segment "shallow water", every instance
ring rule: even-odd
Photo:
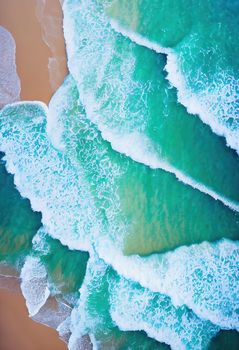
[[[16,70],[15,57],[15,53],[16,49],[15,42],[10,32],[7,31],[4,27],[0,26],[0,43],[1,41],[0,52],[1,59],[0,68],[0,108],[2,108],[5,104],[16,101],[20,100],[20,92],[21,88],[20,83]]]
[[[69,75],[50,101],[49,108],[40,102],[23,102],[9,105],[0,111],[0,150],[4,152],[7,172],[3,161],[0,175],[3,186],[1,218],[5,240],[1,241],[1,258],[18,266],[22,281],[21,287],[31,315],[37,318],[53,296],[62,308],[61,323],[56,325],[61,336],[69,341],[69,349],[74,350],[89,337],[94,349],[224,349],[238,348],[239,313],[238,284],[239,258],[239,200],[236,105],[235,98],[218,83],[218,74],[224,63],[228,69],[224,72],[234,72],[234,56],[228,54],[235,30],[233,9],[227,4],[214,15],[211,2],[202,1],[196,12],[196,3],[184,1],[176,2],[169,7],[167,2],[133,1],[65,0],[63,5],[64,17],[64,32],[68,57]],[[232,33],[225,49],[223,41],[226,37],[210,34],[207,45],[202,48],[200,44],[209,31],[219,27],[219,19],[222,33]],[[232,105],[233,121],[228,115],[223,119],[218,111],[225,110],[225,103]],[[214,41],[217,45],[215,57],[210,61],[205,51]],[[196,65],[199,54],[205,56],[201,65]],[[195,17],[204,14],[203,24]],[[205,74],[208,79],[201,79],[200,74]],[[190,51],[186,60],[186,48]],[[209,93],[213,87],[213,99]]]

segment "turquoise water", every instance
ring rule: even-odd
[[[237,92],[235,82],[237,78],[236,53],[236,3],[202,1],[198,3],[192,1],[162,2],[157,1],[65,0],[63,5],[65,38],[68,58],[69,74],[52,98],[48,107],[40,102],[23,102],[6,105],[0,112],[0,151],[5,153],[1,164],[0,226],[1,230],[0,259],[17,266],[22,279],[21,287],[31,316],[37,316],[49,297],[55,297],[58,302],[66,303],[73,311],[58,327],[59,334],[68,339],[69,350],[77,349],[82,337],[89,335],[94,349],[230,349],[239,348],[239,314],[238,283],[239,261],[239,182]]]
[[[13,264],[20,264],[29,253],[32,246],[32,239],[36,232],[40,228],[41,222],[41,217],[39,213],[35,213],[31,209],[29,200],[22,198],[13,183],[13,176],[7,173],[5,167],[5,163],[3,159],[3,152],[0,155],[0,182],[1,186],[0,193],[0,219],[1,225],[0,230],[1,234],[0,257],[0,261],[2,262],[6,261]]]
[[[182,0],[170,2],[166,0],[161,2],[144,0],[136,0],[131,2],[115,0],[111,3],[107,10],[110,16],[116,20],[118,25],[136,34],[135,41],[138,34],[147,39],[151,44],[156,43],[169,53],[167,69],[171,83],[178,88],[180,101],[191,111],[197,113],[205,123],[209,124],[216,133],[226,136],[228,144],[238,151],[238,62],[236,58],[238,54],[237,36],[238,28],[238,14],[239,6],[238,1],[230,1],[220,0],[216,2],[209,0],[198,1]]]

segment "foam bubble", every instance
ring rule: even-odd
[[[135,161],[146,165],[153,169],[161,169],[166,171],[166,172],[174,174],[178,180],[191,187],[198,190],[203,193],[210,196],[214,199],[220,201],[231,209],[239,212],[239,205],[235,202],[231,201],[226,198],[203,184],[196,181],[192,178],[165,161],[164,161],[157,155],[151,142],[145,135],[137,132],[133,132],[129,134],[122,135],[108,130],[102,129],[99,127],[103,138],[111,143],[113,149],[119,152],[128,156]]]
[[[46,238],[48,234],[46,231],[46,229],[42,226],[33,238],[32,243],[32,248],[35,252],[39,252],[42,255],[47,255],[50,251],[50,247],[46,240]]]
[[[176,51],[170,48],[166,48],[161,46],[157,43],[150,40],[142,35],[125,28],[115,19],[111,19],[110,22],[113,29],[117,32],[128,38],[137,44],[145,47],[158,53],[162,53],[167,55],[167,62],[165,68],[167,72],[167,78],[169,81],[177,90],[178,101],[186,107],[188,113],[198,115],[203,122],[211,127],[212,131],[221,136],[225,137],[228,146],[234,149],[239,153],[238,128],[229,128],[226,122],[231,118],[235,118],[237,107],[233,108],[233,104],[236,104],[237,99],[237,95],[236,91],[237,87],[237,81],[230,74],[225,72],[223,77],[215,77],[213,84],[209,85],[202,93],[194,93],[192,89],[188,86],[180,68],[179,56]],[[228,92],[230,91],[230,98],[228,98]],[[229,111],[236,109],[233,113]]]
[[[165,343],[169,344],[174,349],[185,349],[188,347],[195,349],[205,349],[211,338],[218,332],[219,328],[214,326],[209,322],[198,318],[193,312],[185,307],[175,308],[171,303],[169,298],[159,293],[154,293],[129,280],[124,279],[123,277],[117,276],[115,272],[93,253],[88,263],[88,267],[84,283],[80,290],[81,295],[78,304],[73,311],[71,317],[71,329],[72,335],[69,344],[76,344],[78,337],[88,333],[93,334],[96,341],[95,347],[97,350],[97,344],[104,344],[98,347],[103,347],[105,342],[111,337],[112,332],[115,332],[116,324],[122,331],[131,331],[144,330],[148,336]]]
[[[236,279],[238,268],[238,243],[224,241],[213,244],[206,243],[185,248],[180,248],[171,253],[165,254],[157,254],[147,257],[132,256],[128,257],[124,256],[122,250],[122,241],[125,236],[125,217],[121,215],[121,209],[117,192],[114,188],[116,180],[122,177],[129,164],[120,166],[116,163],[110,162],[108,145],[105,149],[97,133],[89,128],[89,122],[81,113],[82,123],[82,129],[72,128],[76,134],[72,135],[66,128],[68,140],[75,142],[79,138],[74,139],[79,131],[84,135],[83,141],[79,145],[80,152],[86,152],[82,168],[75,158],[75,146],[66,149],[68,154],[63,154],[52,147],[46,134],[44,111],[39,104],[16,104],[4,109],[2,113],[2,148],[6,152],[7,164],[11,171],[15,172],[15,182],[22,194],[30,199],[34,209],[42,212],[43,221],[49,233],[73,249],[84,249],[92,252],[93,246],[97,251],[99,256],[116,269],[121,275],[140,283],[144,287],[156,292],[169,295],[175,305],[187,305],[202,318],[207,319],[225,329],[238,328],[237,301],[238,286]],[[94,185],[99,177],[101,186],[96,188],[97,198],[94,199],[85,174],[93,168],[95,178],[90,177]],[[80,113],[77,109],[75,111],[79,128]],[[95,155],[100,155],[99,162],[95,162]],[[103,214],[96,205],[104,209]],[[88,144],[94,147],[87,149]],[[68,116],[65,109],[63,115]],[[101,179],[107,179],[103,184]],[[71,127],[75,124],[67,124]],[[72,122],[73,116],[70,112]],[[71,161],[67,155],[71,156]]]
[[[185,307],[175,308],[170,302],[169,298],[159,293],[153,293],[146,289],[139,288],[136,284],[121,278],[119,282],[110,286],[111,304],[110,310],[112,318],[120,328],[122,330],[144,330],[148,336],[166,344],[170,345],[171,349],[179,349],[181,350],[190,348],[197,350],[206,349],[211,339],[220,330],[208,322],[200,319],[191,312]]]
[[[234,210],[239,211],[239,205],[235,194],[229,193],[226,183],[230,183],[231,176],[225,175],[219,185],[215,185],[216,181],[210,181],[211,175],[206,179],[200,170],[190,175],[192,170],[187,162],[178,163],[181,151],[189,154],[193,146],[190,141],[184,140],[185,148],[181,149],[182,145],[176,146],[174,150],[164,151],[168,142],[162,138],[162,134],[166,133],[169,125],[175,123],[171,119],[174,114],[181,113],[183,119],[188,117],[178,106],[175,99],[175,105],[169,113],[171,117],[167,119],[167,126],[163,126],[166,118],[161,116],[163,108],[159,101],[163,100],[162,91],[166,90],[163,105],[168,101],[169,88],[165,83],[164,75],[156,77],[149,73],[143,79],[139,73],[144,63],[143,56],[147,59],[152,66],[152,71],[156,73],[164,66],[158,64],[155,55],[151,55],[147,52],[139,54],[138,46],[134,44],[114,31],[109,24],[109,21],[103,12],[103,7],[93,1],[78,3],[67,1],[63,5],[64,13],[64,27],[68,56],[69,69],[75,80],[88,118],[95,123],[103,138],[111,143],[113,149],[130,157],[134,160],[155,169],[160,168],[175,175],[178,180],[214,198]],[[123,29],[115,21],[111,20],[111,24],[115,30],[139,44],[154,50],[158,53],[165,53],[169,56],[167,67],[171,58],[175,56],[171,49],[164,49],[157,44],[151,42],[139,35]],[[215,161],[208,155],[207,166],[208,172],[213,174],[218,163],[222,162],[221,158]],[[192,126],[190,133],[196,132],[195,137],[201,137],[206,134],[202,124],[201,128]],[[211,133],[209,141],[205,137],[205,144],[210,143],[210,147],[218,147],[217,137]],[[193,155],[200,160],[202,149]],[[57,132],[54,138],[60,148],[64,147],[56,139]],[[186,133],[179,136],[188,138]],[[207,158],[206,148],[203,152]],[[159,103],[155,104],[156,96]],[[195,159],[189,159],[189,164]],[[178,124],[179,129],[183,124]],[[221,147],[220,151],[225,152]],[[161,128],[157,126],[161,123]],[[167,106],[171,104],[167,102]]]
[[[0,50],[0,55],[1,59],[0,64],[0,108],[9,103],[16,101],[20,99],[20,90],[21,90],[19,77],[18,77],[16,69],[15,57],[16,51],[16,47],[14,39],[10,32],[9,32],[4,28],[0,25],[0,43],[1,41]]]
[[[53,298],[49,297],[45,303],[40,309],[37,313],[32,316],[33,320],[48,326],[57,330],[60,329],[59,335],[65,340],[67,334],[63,332],[63,328],[61,326],[69,316],[71,312],[72,308],[61,300],[57,298]]]
[[[21,284],[21,288],[23,295],[26,300],[26,303],[30,316],[33,316],[38,313],[41,308],[45,303],[50,295],[50,291],[48,287],[47,278],[47,274],[46,270],[44,266],[41,262],[39,258],[32,256],[28,256],[23,267],[21,271],[21,275],[20,276],[22,281]]]
[[[14,181],[22,196],[30,199],[33,210],[42,212],[42,221],[45,226],[47,231],[54,237],[60,239],[62,243],[75,249],[90,250],[89,240],[82,235],[79,241],[79,232],[84,232],[84,226],[89,226],[89,215],[95,216],[90,209],[93,205],[88,204],[88,199],[90,202],[90,195],[87,191],[88,186],[81,171],[76,171],[70,160],[52,147],[45,132],[46,126],[45,124],[48,111],[47,107],[41,103],[18,103],[14,105],[9,105],[3,111],[4,114],[7,110],[15,119],[12,125],[10,118],[2,123],[2,130],[13,130],[12,134],[2,143],[1,148],[6,153],[7,165],[8,171],[15,174]],[[15,148],[14,141],[14,132],[17,128],[16,119],[18,115],[18,129],[22,136],[21,144],[26,152],[24,158],[20,162],[20,149]],[[75,221],[75,214],[80,207],[86,205],[87,209],[81,212],[86,214],[82,216],[80,220]],[[28,127],[29,134],[27,136],[23,128]],[[46,178],[51,186],[46,186]],[[35,133],[37,129],[37,137]]]
[[[106,250],[103,246],[99,248],[99,254],[106,262],[114,267],[118,273],[126,278],[140,283],[140,285],[154,292],[158,292],[170,296],[174,306],[179,306],[186,305],[191,309],[200,317],[208,320],[224,329],[234,329],[239,330],[239,316],[238,314],[239,302],[237,297],[238,293],[237,272],[239,268],[239,244],[224,240],[219,242],[211,244],[205,242],[199,245],[195,245],[188,247],[181,247],[172,252],[164,254],[156,254],[149,257],[142,258],[138,256],[125,257],[112,246]]]

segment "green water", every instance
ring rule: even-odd
[[[162,170],[154,170],[112,150],[110,144],[102,138],[96,127],[86,117],[84,109],[79,101],[79,96],[73,79],[69,76],[51,102],[48,117],[48,127],[54,146],[46,133],[46,111],[39,104],[18,104],[5,108],[1,113],[1,141],[8,161],[12,161],[17,175],[28,179],[28,183],[18,182],[19,190],[32,200],[35,209],[41,210],[43,223],[48,227],[49,233],[72,247],[78,242],[88,241],[96,249],[107,258],[107,246],[112,247],[126,255],[135,253],[143,255],[167,250],[182,244],[189,244],[208,239],[224,236],[237,239],[238,230],[238,214],[220,202],[176,180],[174,176]],[[77,291],[80,286],[80,299],[72,314],[73,335],[78,332],[83,335],[94,332],[94,338],[102,343],[102,348],[107,347],[107,343],[112,341],[127,344],[132,335],[120,334],[116,325],[126,331],[138,329],[136,325],[148,332],[150,337],[169,342],[170,332],[175,332],[174,344],[193,344],[198,348],[205,348],[209,340],[219,329],[207,321],[206,323],[185,307],[175,308],[168,297],[158,293],[153,293],[111,271],[98,280],[99,274],[108,267],[97,260],[87,264],[88,254],[69,250],[47,236],[43,236],[39,240],[33,239],[33,254],[38,255],[47,269],[49,281],[57,286],[63,294]],[[209,274],[205,275],[196,269],[192,282],[209,283],[213,281]],[[227,253],[222,251],[226,262],[231,270],[231,262],[227,258]],[[131,318],[130,324],[126,327],[120,322]],[[54,148],[60,141],[62,152]],[[133,333],[132,337],[138,342],[138,333]],[[93,273],[92,288],[88,281]],[[214,268],[221,269],[216,259]],[[156,322],[157,313],[163,324]],[[186,331],[188,341],[181,338]],[[197,259],[195,247],[191,254]],[[57,134],[51,127],[58,125]],[[196,329],[201,328],[199,339]],[[90,315],[83,318],[84,312]],[[150,346],[146,340],[146,348]],[[201,289],[199,283],[197,292]],[[171,323],[173,317],[176,323]],[[176,325],[182,323],[182,328]]]
[[[74,34],[71,30],[64,32],[69,42],[69,64],[70,70],[79,86],[81,98],[86,108],[88,116],[98,127],[103,132],[103,136],[111,142],[113,148],[132,157],[152,167],[166,167],[165,162],[171,167],[169,171],[176,173],[181,171],[180,179],[185,182],[186,175],[207,188],[203,190],[208,193],[210,189],[216,193],[238,203],[239,164],[237,154],[226,146],[225,139],[218,137],[197,117],[188,114],[183,106],[178,103],[176,89],[172,89],[166,78],[164,69],[166,62],[166,57],[134,43],[125,37],[113,31],[109,24],[109,20],[102,13],[102,8],[97,1],[92,1],[86,6],[84,2],[76,6],[77,1],[67,1],[64,5],[66,9],[65,24],[75,29]],[[130,21],[132,12],[137,16],[135,9],[137,2],[130,2],[127,6],[132,7],[132,11],[116,9],[118,16],[129,15]],[[125,2],[120,3],[120,9],[124,7]],[[141,24],[147,26],[147,20]],[[70,45],[70,41],[74,41],[74,46]],[[146,13],[142,8],[142,16]],[[122,146],[121,137],[125,141]],[[158,13],[154,10],[151,15]],[[88,43],[82,46],[81,42]]]
[[[41,257],[41,261],[43,262],[47,269],[47,271],[52,283],[53,284],[58,287],[63,294],[78,292],[79,289],[84,279],[88,258],[88,254],[84,252],[74,251],[69,250],[67,247],[62,246],[60,242],[51,238],[50,236],[42,237],[41,238],[45,243],[48,247],[47,252],[41,256],[40,251],[36,254]]]
[[[81,336],[89,335],[95,348],[102,350],[172,349],[181,350],[233,350],[239,348],[239,309],[238,292],[239,250],[238,245],[239,227],[238,94],[238,43],[238,1],[184,0],[175,1],[121,0],[65,0],[63,5],[64,19],[64,33],[68,58],[69,75],[50,101],[49,108],[38,102],[26,102],[9,105],[0,111],[0,149],[1,153],[0,172],[0,261],[15,265],[22,273],[22,286],[29,310],[35,310],[43,305],[49,295],[60,301],[64,300],[72,306],[72,313],[58,328],[69,340],[69,350],[75,350]]]
[[[1,152],[0,169],[0,224],[1,222],[0,231],[1,240],[0,251],[0,261],[6,261],[11,264],[20,263],[31,250],[31,242],[33,237],[40,226],[41,214],[32,211],[29,200],[22,198],[13,183],[13,176],[7,173],[5,167],[5,163],[2,159],[3,155]]]
[[[222,331],[214,338],[209,346],[209,350],[236,350],[238,349],[239,341],[239,337],[238,332],[232,331]]]
[[[136,0],[131,2],[115,0],[106,12],[115,19],[119,21],[121,25],[166,48],[170,48],[176,55],[178,68],[185,81],[185,86],[188,90],[189,94],[184,90],[182,99],[189,109],[190,107],[186,100],[192,94],[196,95],[195,103],[200,103],[196,113],[202,112],[204,121],[210,125],[218,132],[223,132],[226,136],[229,144],[238,150],[237,138],[238,120],[238,86],[237,82],[238,76],[238,17],[239,5],[238,1],[227,1],[223,0],[215,1],[209,0],[193,1],[189,0],[169,1],[160,1]],[[206,108],[206,112],[201,111]],[[193,110],[195,106],[191,106]]]
[[[93,124],[89,123],[83,113],[82,108],[78,109],[77,95],[70,78],[60,92],[65,96],[75,96],[75,103],[70,110],[62,109],[62,115],[59,113],[57,122],[64,128],[65,132],[62,136],[62,142],[65,143],[71,158],[75,157],[83,167],[96,202],[96,207],[101,208],[103,221],[110,234],[117,236],[117,230],[123,234],[125,230],[119,223],[115,228],[115,222],[125,222],[127,233],[124,243],[124,254],[146,254],[163,251],[174,248],[182,244],[190,244],[206,240],[216,240],[222,236],[234,239],[238,239],[238,214],[215,200],[175,180],[174,176],[160,170],[154,170],[132,161],[128,158],[113,151],[108,143],[102,139]],[[74,137],[70,134],[68,130],[74,130]],[[50,107],[54,109],[54,100]]]

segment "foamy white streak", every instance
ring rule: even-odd
[[[1,144],[1,151],[5,153],[4,159],[6,162],[6,168],[8,172],[14,175],[14,183],[23,198],[28,198],[30,201],[31,207],[34,211],[42,213],[42,224],[53,238],[59,239],[62,244],[68,247],[73,250],[75,249],[85,251],[91,251],[91,245],[88,239],[79,241],[78,238],[74,240],[71,236],[71,241],[66,237],[62,236],[60,237],[55,231],[51,229],[51,217],[52,213],[47,206],[45,202],[30,192],[28,186],[24,185],[25,181],[24,176],[18,170],[14,164],[14,159],[12,159],[12,156],[5,144]],[[6,108],[12,107],[16,107],[22,105],[27,105],[31,106],[34,104],[39,106],[43,110],[39,117],[34,119],[35,121],[40,123],[48,116],[49,110],[45,103],[38,101],[22,101],[12,104],[8,104]]]
[[[238,292],[235,273],[235,266],[239,266],[239,248],[238,243],[224,240],[220,242],[212,244],[206,242],[188,247],[182,247],[178,248],[174,251],[163,254],[156,254],[142,258],[136,255],[132,256],[124,256],[115,246],[113,242],[105,246],[98,244],[96,248],[99,255],[105,262],[113,267],[119,274],[127,279],[140,283],[141,286],[147,288],[152,291],[161,293],[170,297],[174,306],[177,307],[185,305],[191,309],[200,318],[208,320],[224,329],[235,329],[239,331],[239,317],[236,310],[239,308],[239,300],[236,296]],[[196,274],[198,268],[203,275],[199,278]],[[212,281],[206,279],[210,275],[214,276]],[[226,309],[222,306],[225,302]],[[204,292],[198,295],[200,290]],[[222,286],[218,289],[218,285]]]
[[[94,112],[99,109],[93,96],[88,93],[81,93],[81,82],[77,81],[78,73],[78,67],[74,57],[75,49],[74,44],[75,46],[74,40],[67,40],[67,49],[69,57],[70,66],[70,70],[76,80],[81,100],[85,108],[87,115],[92,122],[96,124],[103,137],[106,141],[110,142],[113,149],[128,156],[133,160],[155,169],[159,168],[175,175],[177,179],[185,184],[190,186],[199,191],[210,196],[214,199],[219,201],[233,210],[239,212],[239,204],[227,198],[189,176],[163,160],[158,156],[151,141],[143,133],[137,132],[120,134],[111,130],[101,122],[101,118]],[[137,34],[124,29],[115,21],[111,19],[111,24],[114,30],[126,36],[136,43],[150,48],[158,53],[163,53],[171,57],[175,56],[171,49],[163,48],[156,43],[150,41]],[[50,134],[54,144],[62,150],[64,147],[60,136],[61,130],[57,131],[53,121],[49,121],[48,133]],[[68,23],[66,16],[64,28],[66,38],[69,39],[70,37],[74,38],[74,35],[71,23]],[[57,115],[57,110],[53,113]]]
[[[20,92],[21,88],[20,84],[20,80],[17,73],[15,58],[16,54],[16,46],[15,41],[11,33],[1,26],[0,27],[0,86],[0,108],[6,104],[11,103],[20,99]]]
[[[235,270],[239,262],[239,254],[238,243],[225,241],[215,244],[205,243],[189,247],[181,247],[171,253],[154,255],[147,258],[136,256],[127,257],[122,255],[119,239],[102,237],[98,239],[97,232],[84,235],[84,228],[79,226],[80,237],[69,231],[69,227],[75,228],[76,218],[80,220],[79,211],[84,216],[85,210],[90,210],[91,202],[84,206],[75,206],[78,202],[78,189],[79,184],[74,167],[67,170],[67,161],[64,167],[64,177],[59,171],[62,167],[63,160],[57,152],[51,148],[48,156],[52,160],[50,172],[52,180],[51,186],[58,184],[59,188],[65,187],[70,176],[72,181],[70,193],[65,192],[65,197],[70,196],[66,208],[61,206],[64,197],[60,196],[57,187],[52,194],[56,208],[52,208],[51,202],[47,205],[47,199],[39,197],[41,182],[36,183],[37,187],[32,189],[36,194],[31,191],[31,187],[24,179],[31,169],[21,175],[20,169],[14,167],[14,161],[17,165],[18,159],[13,159],[15,147],[10,141],[6,140],[2,145],[2,150],[6,152],[7,166],[14,175],[15,182],[21,194],[30,199],[33,209],[42,212],[45,225],[52,236],[57,238],[71,249],[87,250],[91,252],[93,243],[99,256],[107,263],[113,266],[120,275],[140,283],[144,287],[156,292],[169,295],[176,306],[185,304],[201,317],[207,319],[225,329],[239,329],[239,320],[236,311],[239,307],[239,300],[235,296],[239,290],[236,281]],[[67,210],[65,214],[69,213],[69,203],[72,203],[72,211],[76,207],[78,212],[70,212],[71,216],[67,216],[67,230],[63,229],[65,224],[61,219],[63,210]],[[197,278],[196,272],[199,268],[204,277]],[[207,276],[214,276],[216,283],[207,280]],[[35,118],[37,123],[44,119],[43,115]],[[199,293],[199,300],[195,299],[201,289],[208,293]],[[49,111],[44,104],[40,104],[44,110]],[[39,169],[41,175],[42,169],[38,159]],[[56,207],[61,212],[59,218]],[[223,287],[218,291],[218,283]],[[55,223],[56,215],[60,222]],[[94,211],[91,218],[94,222]],[[45,147],[49,147],[44,139]],[[38,301],[36,307],[42,303]],[[226,310],[223,305],[227,305]],[[230,306],[230,312],[227,311]]]
[[[33,316],[37,314],[41,308],[46,302],[50,294],[50,291],[48,287],[47,280],[47,274],[46,270],[44,266],[41,262],[39,258],[31,256],[28,256],[23,267],[21,271],[21,287],[23,295],[26,300],[26,303],[30,316]]]
[[[172,85],[177,89],[177,94],[178,100],[181,104],[185,106],[187,110],[190,114],[198,115],[203,122],[211,127],[212,131],[216,133],[217,135],[225,137],[228,146],[236,150],[239,155],[239,132],[230,130],[224,125],[216,121],[215,116],[208,110],[204,104],[195,93],[193,93],[187,85],[184,77],[180,70],[176,53],[170,48],[165,48],[161,46],[157,43],[153,42],[141,35],[130,30],[125,28],[121,25],[114,19],[110,19],[110,23],[113,29],[117,32],[128,38],[132,41],[141,46],[143,46],[158,53],[167,55],[167,62],[165,69],[167,72],[167,78]]]
[[[153,169],[159,168],[165,171],[175,175],[177,179],[185,184],[190,186],[195,189],[199,190],[201,192],[210,196],[214,199],[220,201],[231,209],[239,212],[239,205],[219,194],[203,184],[196,181],[191,177],[187,175],[170,164],[160,159],[157,154],[153,151],[153,147],[149,139],[145,135],[138,132],[127,134],[120,135],[102,127],[99,123],[98,126],[101,133],[103,138],[111,143],[112,148],[117,151],[128,156],[133,160],[148,166]]]

